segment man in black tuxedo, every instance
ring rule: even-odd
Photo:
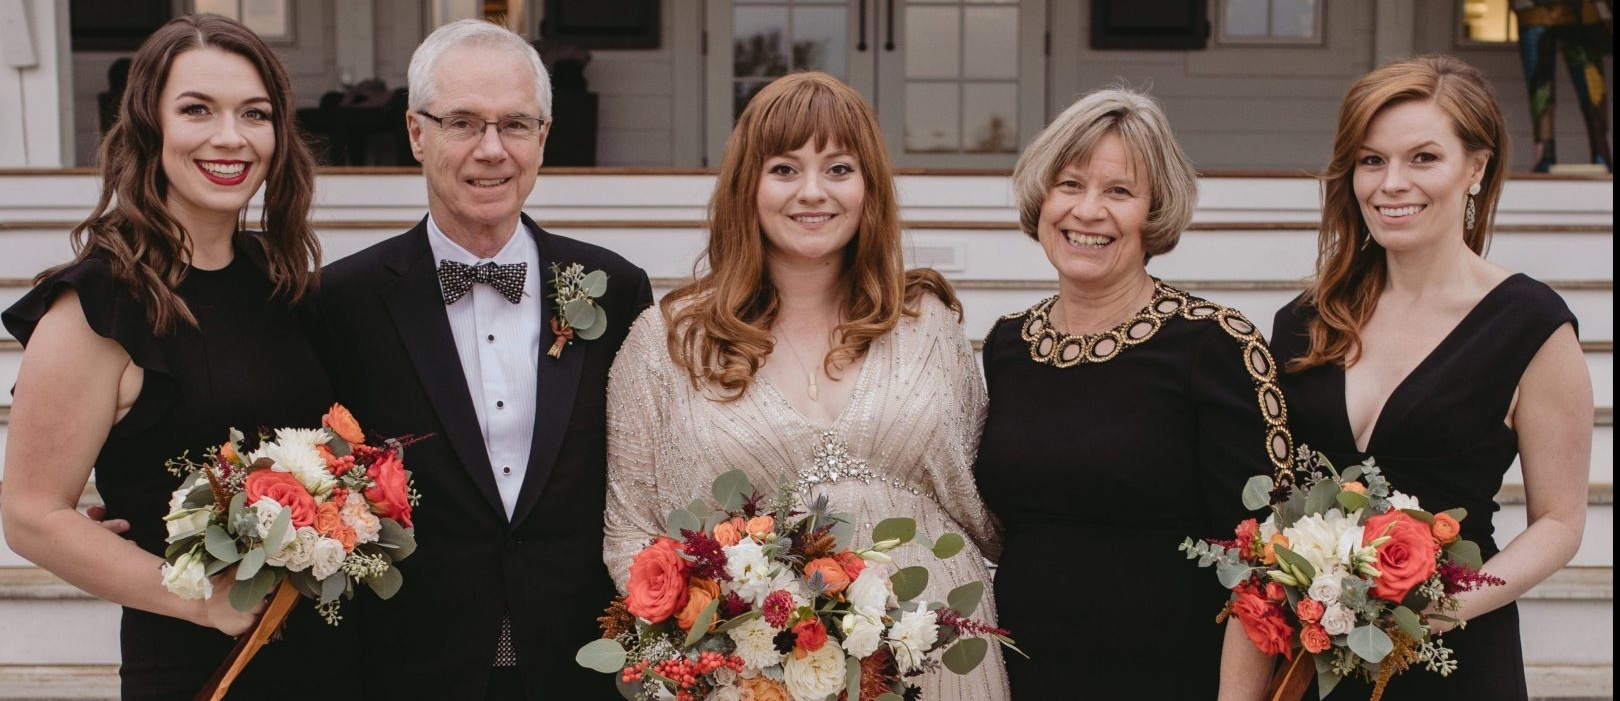
[[[652,302],[647,274],[609,250],[547,233],[519,211],[533,188],[549,125],[550,87],[539,57],[522,38],[496,25],[469,20],[440,27],[417,49],[410,66],[409,138],[426,176],[430,213],[414,228],[327,267],[319,302],[327,350],[338,395],[371,435],[433,435],[405,451],[421,501],[413,517],[418,548],[401,566],[405,584],[390,601],[363,592],[355,610],[364,632],[363,650],[327,650],[328,660],[360,654],[369,695],[382,699],[615,699],[612,679],[574,663],[577,647],[599,636],[594,620],[616,592],[601,559],[605,489],[605,392],[609,368],[635,316]],[[555,307],[553,265],[607,274],[608,289],[594,302],[608,320],[599,338],[582,328],[570,341]]]

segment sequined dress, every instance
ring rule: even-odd
[[[665,513],[710,495],[715,476],[742,468],[757,486],[821,474],[815,493],[827,493],[837,510],[857,515],[857,545],[869,544],[870,528],[885,517],[904,516],[916,519],[919,530],[932,536],[951,531],[966,536],[970,545],[953,558],[941,562],[919,547],[896,550],[896,566],[926,565],[932,573],[925,599],[941,602],[952,588],[970,581],[991,582],[983,557],[996,557],[999,550],[990,516],[981,502],[969,468],[983,419],[984,389],[956,315],[931,295],[924,295],[920,317],[902,319],[895,330],[873,343],[860,367],[849,403],[831,426],[816,426],[796,411],[769,381],[759,377],[742,397],[732,402],[716,401],[694,388],[668,355],[665,322],[656,306],[640,315],[614,364],[608,390],[608,503],[606,515],[605,561],[622,593],[632,557],[662,530]],[[925,699],[936,701],[990,701],[1009,698],[1000,650],[993,645],[989,656],[967,677],[940,670],[917,680]],[[830,430],[834,454],[848,451],[839,468],[815,457]],[[993,623],[995,600],[987,594],[975,617]],[[838,471],[838,480],[826,479],[828,471]],[[859,461],[871,472],[864,480]]]

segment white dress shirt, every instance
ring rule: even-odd
[[[527,263],[523,299],[514,305],[489,285],[475,284],[467,294],[445,308],[499,493],[508,518],[512,516],[529,461],[535,422],[538,359],[541,352],[542,275],[537,244],[521,222],[507,244],[492,258],[480,259],[447,237],[429,214],[427,231],[436,266],[445,259],[471,266],[487,262],[502,264]]]

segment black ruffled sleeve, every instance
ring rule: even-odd
[[[117,342],[129,355],[134,363],[145,371],[141,391],[129,413],[113,427],[114,433],[132,432],[144,427],[161,415],[163,409],[174,397],[174,386],[166,356],[145,315],[145,310],[123,283],[114,278],[107,261],[97,258],[89,258],[64,269],[37,285],[12,306],[0,314],[0,323],[26,347],[39,323],[55,301],[64,291],[70,289],[76,292],[88,324],[96,334]]]

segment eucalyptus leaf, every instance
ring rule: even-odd
[[[576,336],[583,340],[594,340],[602,336],[608,328],[608,316],[605,311],[598,308],[592,321],[587,325],[575,329]]]
[[[1270,493],[1275,486],[1271,477],[1263,475],[1257,475],[1250,478],[1246,483],[1242,492],[1242,503],[1245,508],[1252,511],[1262,509],[1270,504]]]
[[[913,535],[913,542],[929,550],[933,550],[936,544],[924,532],[919,531]]]
[[[191,488],[180,507],[187,509],[215,506],[216,501],[211,486],[205,480]]]
[[[173,560],[197,546],[196,542],[182,542],[172,542],[167,545],[163,556],[165,560]],[[218,561],[217,557],[214,561]]]
[[[1449,516],[1453,519],[1459,522],[1463,521],[1467,516],[1468,513],[1466,508],[1460,507],[1444,510],[1442,513]]]
[[[347,575],[339,571],[329,575],[325,580],[320,580],[321,588],[319,602],[325,604],[337,600],[347,589]]]
[[[1341,480],[1344,482],[1358,481],[1362,475],[1364,469],[1359,465],[1354,465],[1342,471]]]
[[[946,668],[959,675],[965,675],[971,672],[980,664],[987,654],[989,642],[982,638],[964,638],[959,640],[944,653],[941,659]]]
[[[296,590],[304,597],[314,600],[320,599],[320,584],[309,569],[295,572],[289,572],[287,576]]]
[[[1426,632],[1417,613],[1405,606],[1398,606],[1393,609],[1392,614],[1401,631],[1414,641],[1422,641],[1426,636]]]
[[[390,556],[395,561],[402,560],[414,552],[416,545],[413,532],[392,519],[380,519],[380,526],[378,543],[391,550]]]
[[[687,511],[696,516],[710,512],[708,505],[701,499],[693,499],[687,506]]]
[[[712,534],[717,526],[721,523],[728,520],[728,514],[721,512],[715,512],[710,514],[704,523],[704,532]]]
[[[1374,663],[1380,663],[1393,649],[1393,642],[1383,630],[1371,625],[1362,625],[1352,630],[1347,639],[1347,644],[1351,651],[1365,660]]]
[[[883,520],[873,529],[873,542],[879,542],[889,540],[896,540],[902,544],[911,541],[916,532],[916,523],[912,518],[896,517]]]
[[[1222,560],[1215,564],[1217,577],[1222,586],[1228,589],[1233,589],[1241,582],[1249,578],[1254,569],[1240,562],[1233,562]]]
[[[1444,551],[1451,560],[1460,564],[1466,565],[1477,570],[1483,566],[1482,554],[1478,545],[1474,542],[1458,539],[1445,546]]]
[[[722,474],[714,480],[711,491],[721,509],[730,512],[739,511],[747,499],[753,492],[753,488],[744,470],[736,469]]]
[[[958,586],[949,593],[946,600],[948,605],[965,617],[972,615],[981,601],[985,588],[984,582],[974,581]]]
[[[261,547],[255,547],[247,552],[242,559],[235,576],[238,581],[245,581],[255,576],[261,569],[266,559],[265,550]]]
[[[1324,670],[1319,669],[1317,675],[1318,698],[1327,698],[1331,692],[1342,679],[1342,677],[1336,674],[1330,669]]]
[[[932,549],[935,556],[942,560],[950,558],[961,552],[965,544],[963,537],[955,533],[947,533],[940,536],[939,540],[934,544]]]
[[[266,547],[274,547],[278,553],[280,548],[286,544],[288,531],[291,525],[291,507],[283,507],[275,519],[264,541]]]
[[[587,295],[593,298],[598,298],[605,294],[607,290],[608,280],[608,275],[604,272],[600,270],[595,270],[585,275],[582,281],[582,286]]]
[[[891,576],[892,589],[897,600],[904,602],[910,601],[921,595],[926,589],[929,579],[929,571],[923,566],[913,566],[901,569]]]
[[[381,599],[389,599],[397,593],[403,584],[403,577],[398,568],[390,567],[380,575],[363,580],[374,592]]]
[[[1369,499],[1363,494],[1356,492],[1344,490],[1337,493],[1336,500],[1339,504],[1346,512],[1353,512],[1365,508],[1369,503]]]
[[[601,638],[590,642],[581,647],[576,654],[576,663],[583,667],[599,672],[609,674],[616,674],[623,670],[627,657],[626,651],[620,643],[610,638]]]
[[[834,513],[829,516],[833,521],[831,533],[836,539],[840,547],[848,548],[853,541],[854,535],[854,518],[848,513]]]
[[[1324,479],[1312,486],[1306,498],[1305,511],[1307,515],[1324,513],[1332,508],[1337,503],[1336,499],[1341,490],[1336,483],[1328,479]]]
[[[268,569],[260,569],[251,579],[237,582],[232,588],[229,596],[230,602],[238,611],[247,612],[254,607],[268,595],[274,587],[278,579],[275,573]]]
[[[217,574],[230,567],[233,563],[217,559],[210,559],[205,569],[205,575],[212,577]]]
[[[862,670],[860,661],[852,656],[846,656],[845,693],[847,699],[859,699],[860,695]]]
[[[671,512],[666,519],[666,534],[677,540],[682,540],[681,530],[699,530],[702,526],[701,520],[687,509],[678,509]]]
[[[587,325],[594,320],[595,308],[588,299],[575,299],[562,306],[561,313],[565,322],[576,330]]]
[[[230,501],[227,511],[228,520],[234,522],[244,513],[246,506],[246,491],[234,495]]]
[[[1426,524],[1433,524],[1434,518],[1432,514],[1424,510],[1418,509],[1402,509],[1402,512]]]
[[[713,599],[700,612],[689,630],[683,643],[683,647],[690,647],[700,641],[708,631],[710,625],[713,621],[720,603],[720,599]]]
[[[328,449],[335,457],[340,458],[348,456],[352,454],[352,448],[351,444],[340,436],[334,431],[328,430],[329,439],[325,444]]]

